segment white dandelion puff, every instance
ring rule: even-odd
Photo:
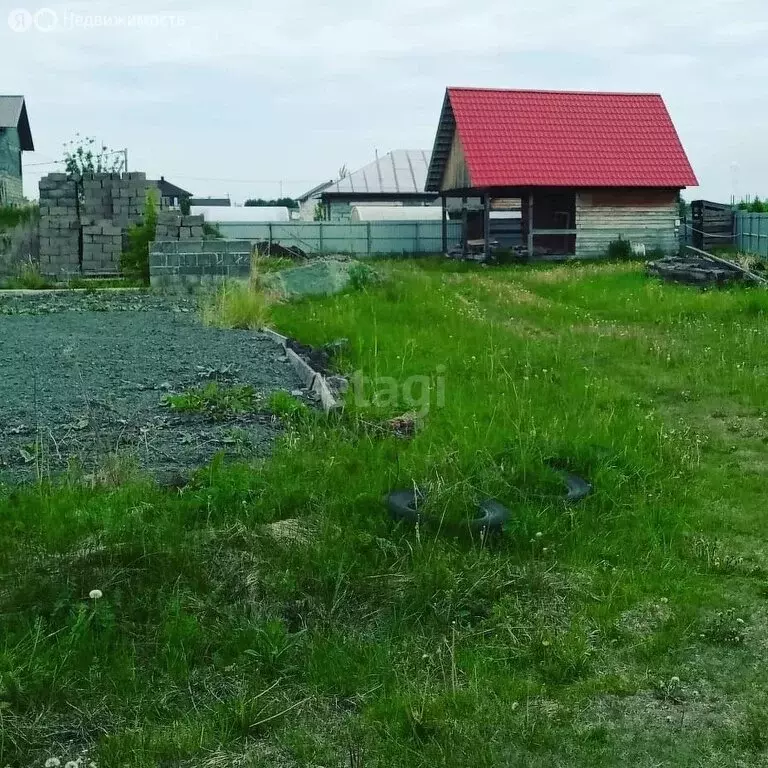
[[[93,589],[95,590],[91,590],[89,594],[89,598],[95,600],[101,599],[103,597],[103,593],[102,591],[98,589]],[[64,767],[67,768],[67,766]]]

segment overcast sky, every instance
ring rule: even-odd
[[[659,92],[664,96],[701,184],[686,196],[726,200],[732,195],[768,194],[768,3],[764,0],[475,0],[388,0],[374,4],[358,1],[151,0],[32,4],[23,0],[5,0],[0,22],[0,93],[25,94],[37,152],[26,155],[26,195],[35,196],[38,177],[56,167],[37,165],[62,158],[62,144],[78,133],[94,136],[114,148],[128,147],[130,168],[165,177],[197,195],[267,196],[295,195],[336,176],[343,163],[353,170],[371,161],[376,150],[431,148],[445,89],[448,85]]]

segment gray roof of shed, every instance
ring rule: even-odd
[[[324,190],[324,194],[362,195],[369,194],[386,194],[390,195],[401,194],[424,194],[431,152],[427,150],[395,150],[377,159],[372,163],[354,172],[334,183]]]
[[[319,197],[319,194],[334,184],[333,180],[323,182],[297,198],[298,202],[305,202],[313,197]]]
[[[21,149],[25,151],[34,151],[34,147],[24,97],[22,96],[6,96],[0,95],[0,128],[14,128],[18,129],[20,138]]]

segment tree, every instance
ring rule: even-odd
[[[151,243],[155,241],[158,215],[158,201],[159,191],[150,189],[145,200],[143,223],[132,226],[127,232],[128,250],[122,254],[121,263],[121,269],[124,275],[139,279],[148,284],[150,280],[149,261],[149,252]]]
[[[267,200],[259,198],[246,200],[244,204],[245,207],[286,207],[295,210],[299,208],[299,204],[296,200],[286,197],[271,200]]]
[[[125,153],[112,150],[105,145],[99,146],[94,138],[81,136],[77,133],[76,138],[65,144],[64,160],[66,173],[79,180],[87,173],[116,173],[124,170]]]

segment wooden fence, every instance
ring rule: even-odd
[[[691,244],[701,250],[710,251],[714,248],[730,245],[734,243],[734,211],[730,205],[716,203],[709,201],[699,200],[691,203]]]

